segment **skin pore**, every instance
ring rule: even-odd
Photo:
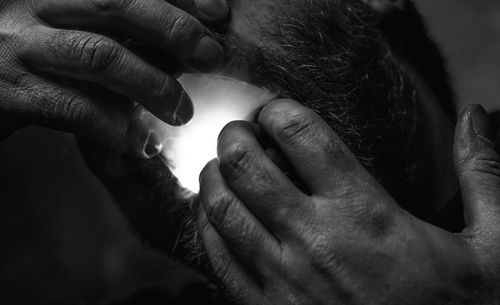
[[[233,77],[273,89],[279,89],[283,97],[296,99],[322,116],[365,166],[388,190],[398,203],[420,217],[430,221],[452,197],[456,191],[451,164],[452,122],[434,99],[428,84],[411,71],[411,67],[398,62],[384,41],[383,33],[377,29],[377,19],[361,1],[302,1],[286,0],[274,1],[260,0],[254,1],[230,0],[231,16],[228,26],[215,29],[228,55],[228,64],[223,72]],[[189,206],[196,202],[178,197],[179,186],[161,158],[141,161],[83,144],[82,149],[90,166],[101,178],[130,219],[132,225],[146,242],[182,259],[195,256],[194,265],[206,266],[204,254],[199,245],[196,228]],[[448,181],[450,185],[439,184],[438,181]]]

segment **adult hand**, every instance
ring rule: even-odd
[[[0,128],[3,135],[31,123],[75,133],[80,136],[140,157],[149,158],[159,153],[160,143],[157,135],[149,129],[141,119],[146,109],[165,122],[174,125],[180,125],[189,121],[193,114],[191,101],[175,78],[181,71],[210,71],[216,69],[222,64],[224,56],[222,48],[213,38],[211,33],[195,17],[206,22],[219,22],[229,13],[226,0],[172,0],[168,2],[160,0],[5,0],[0,3]]]
[[[231,296],[243,304],[480,304],[499,296],[500,252],[500,158],[494,148],[486,114],[480,106],[469,107],[462,116],[457,128],[455,157],[466,209],[467,228],[462,234],[453,234],[423,222],[404,211],[360,164],[340,139],[318,115],[292,100],[280,100],[270,104],[260,113],[259,124],[279,147],[304,183],[308,192],[300,191],[268,157],[259,143],[255,126],[241,122],[231,123],[221,133],[218,144],[218,159],[209,163],[200,176],[201,185],[199,217],[199,228],[213,268]]]

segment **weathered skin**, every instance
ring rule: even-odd
[[[0,118],[6,134],[19,127],[35,123],[77,133],[82,139],[82,149],[90,166],[104,182],[144,240],[155,247],[183,259],[190,255],[190,245],[178,239],[185,234],[193,207],[200,207],[200,227],[192,236],[202,233],[208,255],[193,263],[202,269],[209,269],[204,259],[209,259],[217,276],[231,295],[246,304],[295,304],[328,303],[334,300],[343,303],[417,304],[416,299],[430,305],[434,300],[456,304],[472,302],[471,296],[490,289],[497,279],[497,238],[495,212],[498,185],[496,167],[499,158],[481,133],[470,128],[471,115],[466,113],[461,121],[457,144],[457,163],[471,221],[465,235],[457,236],[422,222],[399,208],[396,203],[363,168],[321,118],[297,103],[291,102],[281,108],[275,103],[264,110],[260,128],[280,142],[278,135],[289,134],[290,144],[297,140],[307,158],[292,164],[325,165],[302,179],[307,190],[298,190],[284,178],[266,185],[261,181],[275,181],[263,166],[267,157],[248,159],[248,148],[259,150],[258,142],[246,124],[234,123],[226,128],[219,141],[221,165],[213,161],[201,177],[204,184],[203,205],[199,205],[194,198],[187,200],[178,196],[179,185],[160,157],[144,160],[157,154],[153,137],[140,122],[142,108],[133,107],[131,97],[168,123],[179,124],[189,120],[192,110],[173,79],[178,73],[189,70],[211,71],[221,66],[220,55],[196,56],[196,44],[202,32],[211,36],[199,22],[163,2],[147,2],[156,9],[150,10],[139,1],[114,0],[98,1],[6,1],[0,5],[1,27],[8,30],[4,37],[0,94],[4,101],[0,106]],[[293,15],[300,12],[303,1],[242,1],[229,2],[232,10],[228,25],[217,27],[220,37],[234,39],[245,45],[276,50],[278,54],[289,54],[290,46],[285,43],[289,32],[281,32],[275,23],[283,22],[282,14]],[[424,119],[430,129],[440,126],[439,132],[421,147],[425,158],[449,161],[435,144],[451,142],[450,131],[451,121],[439,104],[426,102]],[[263,85],[264,76],[237,49],[228,60],[223,73]],[[135,43],[127,43],[127,52],[119,42],[92,31],[84,34],[71,30],[52,37],[54,27],[89,27],[88,21],[103,31],[112,29],[102,27],[111,25],[124,31],[122,36],[135,38]],[[317,1],[309,2],[321,6],[343,7],[344,11],[360,10],[369,21],[374,18],[359,1]],[[60,77],[71,77],[96,82],[98,99],[90,95],[86,87]],[[171,56],[153,68],[156,53],[137,42],[142,42]],[[192,14],[207,21],[191,2],[175,1]],[[123,19],[135,23],[145,16],[147,20],[130,29],[123,30]],[[377,36],[378,51],[388,51],[387,41]],[[433,86],[423,80],[422,85],[431,96],[437,96]],[[251,274],[234,261],[233,255],[256,272]],[[324,208],[309,214],[303,211],[317,205]],[[389,16],[393,8],[381,7],[382,16]],[[334,15],[340,22],[349,23],[343,14]],[[314,186],[329,190],[318,196]],[[158,19],[157,11],[173,18]],[[56,74],[56,78],[45,78],[45,73]],[[446,170],[442,177],[452,177],[445,165]],[[223,8],[217,20],[228,12]],[[152,63],[141,60],[146,54]],[[333,144],[326,148],[317,143]],[[26,66],[39,71],[34,74]],[[258,180],[259,174],[269,174]]]
[[[178,73],[189,71],[213,71],[221,66],[224,55],[221,47],[207,28],[198,20],[184,11],[162,0],[144,2],[130,0],[59,1],[6,0],[0,4],[0,126],[2,130],[0,137],[6,136],[18,128],[35,124],[70,132],[140,158],[149,158],[158,155],[160,148],[158,136],[150,132],[141,120],[144,107],[168,124],[179,125],[185,123],[192,117],[193,111],[191,101],[175,78]],[[227,3],[215,0],[218,4],[223,3],[220,14],[208,17],[190,1],[182,1],[183,8],[206,22],[221,21],[228,13]],[[162,52],[162,64],[155,60],[155,52]]]
[[[189,251],[185,246],[191,246],[178,242],[185,230],[185,217],[191,212],[187,209],[193,202],[178,195],[180,190],[176,180],[160,158],[145,161],[84,145],[83,151],[90,166],[106,184],[118,202],[124,209],[133,225],[145,241],[169,253],[173,251],[174,255],[184,259]],[[286,52],[288,50],[284,44],[273,38],[280,34],[275,22],[283,20],[283,14],[294,15],[294,7],[299,11],[301,2],[284,0],[274,1],[246,1],[234,0],[229,3],[231,7],[231,13],[227,23],[214,28],[230,50],[224,69],[220,72],[246,81],[257,82],[263,79],[262,72],[250,64],[249,54],[239,51],[234,41],[246,46],[259,47]],[[439,120],[441,133],[433,133],[441,138],[435,140],[444,148],[439,150],[438,155],[446,155],[447,145],[441,145],[451,141],[452,120],[445,119],[437,103],[427,102],[433,106],[428,110],[439,115],[433,115],[429,126],[436,126],[435,122]],[[428,214],[433,206],[431,202],[425,203],[419,202]],[[421,147],[423,157],[427,158],[431,156],[426,147]],[[435,196],[434,189],[429,188],[428,192],[421,195]],[[341,1],[331,1],[332,8],[339,4],[348,5]],[[425,177],[421,178],[431,185],[434,181]],[[354,8],[360,9],[360,2],[353,2]],[[326,5],[324,1],[317,0],[318,4]],[[448,170],[444,174],[451,176]],[[447,191],[444,197],[450,196]],[[446,162],[450,164],[449,157]],[[236,52],[230,48],[236,48]]]
[[[495,134],[484,109],[478,105],[467,108],[458,123],[455,142],[455,162],[465,205],[467,228],[459,234],[453,234],[424,222],[405,212],[363,168],[337,136],[318,115],[293,100],[278,100],[265,107],[259,117],[259,126],[275,141],[306,185],[308,193],[298,189],[268,157],[259,143],[259,137],[250,123],[236,122],[227,126],[220,135],[218,143],[218,159],[209,163],[200,176],[201,186],[200,231],[213,268],[230,294],[241,304],[489,304],[499,300],[500,259],[499,226],[500,157],[495,149]]]

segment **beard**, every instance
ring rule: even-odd
[[[420,119],[417,107],[417,97],[414,86],[404,70],[394,57],[377,26],[377,21],[365,5],[343,1],[305,1],[299,10],[292,10],[278,14],[272,27],[261,32],[262,37],[276,43],[277,48],[251,44],[230,29],[218,33],[219,39],[229,56],[229,63],[225,70],[225,74],[280,93],[280,97],[294,99],[318,113],[341,138],[369,172],[374,175],[396,200],[404,206],[413,193],[412,183],[418,157],[414,149]],[[196,227],[196,218],[190,218],[187,223],[183,242],[192,249],[192,258],[201,263],[205,258]]]
[[[271,41],[278,47],[269,47],[252,44],[229,29],[219,35],[219,39],[229,57],[229,63],[225,70],[228,75],[280,93],[280,97],[294,99],[318,113],[340,137],[370,173],[375,176],[390,193],[404,204],[411,195],[410,191],[419,157],[415,148],[416,142],[421,140],[420,128],[421,116],[418,110],[418,100],[415,88],[407,73],[395,58],[378,27],[378,21],[367,7],[359,1],[322,0],[318,1],[306,1],[297,9],[283,12],[276,16],[272,28],[261,30],[262,39]]]

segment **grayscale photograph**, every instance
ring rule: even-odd
[[[0,267],[0,305],[489,305],[500,304],[500,1],[493,0],[0,0]]]

